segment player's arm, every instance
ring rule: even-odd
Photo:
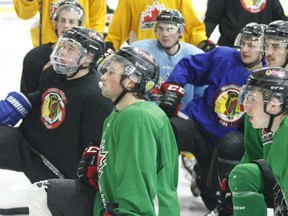
[[[14,8],[18,17],[25,20],[29,19],[35,16],[36,14],[39,10],[39,5],[37,0],[13,0]]]

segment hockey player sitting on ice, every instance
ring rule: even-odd
[[[274,67],[285,67],[287,70],[288,52],[288,21],[278,20],[270,23],[264,33],[264,47],[266,60],[269,67],[273,66]],[[250,121],[250,117],[246,116],[245,120],[244,139],[245,153],[242,159],[241,158],[241,163],[246,163],[254,160],[263,158],[262,129],[254,129]],[[269,205],[267,206],[274,209],[274,205]],[[231,205],[231,211],[232,209],[232,203]],[[250,153],[253,152],[253,154]]]
[[[288,109],[288,70],[278,67],[269,67],[256,70],[252,74],[248,79],[247,83],[239,97],[246,111],[253,128],[262,130],[262,139],[257,143],[249,143],[245,141],[245,154],[251,159],[248,161],[241,161],[241,163],[233,168],[229,177],[229,185],[232,192],[234,216],[245,216],[249,215],[258,216],[267,216],[267,207],[272,207],[276,216],[288,215],[288,210],[287,206],[288,202],[288,172],[287,165],[288,159],[287,155],[288,149],[288,119],[287,115]],[[258,146],[262,146],[262,156],[258,155]],[[263,160],[254,160],[261,158]]]
[[[39,85],[41,73],[44,67],[50,60],[50,56],[54,47],[55,47],[56,43],[49,42],[49,43],[38,46],[30,50],[25,56],[23,62],[23,66],[21,78],[20,91],[25,94],[27,94],[39,90]],[[70,28],[83,25],[85,17],[84,10],[81,5],[74,0],[67,0],[58,3],[52,17],[54,24],[56,33],[58,37],[62,36]]]
[[[185,56],[190,54],[193,55],[205,52],[191,44],[179,41],[182,37],[184,33],[185,22],[181,13],[177,10],[170,10],[162,10],[158,15],[154,24],[154,32],[157,39],[151,39],[139,40],[132,43],[131,46],[140,48],[149,52],[156,58],[159,63],[160,71],[160,75],[159,84],[165,81],[170,74],[172,70],[177,63],[181,59]],[[192,98],[203,95],[204,88],[195,86],[189,84],[185,86],[185,90],[187,94],[184,95],[182,102],[182,107],[186,107],[187,104]]]
[[[182,14],[178,10],[174,10],[162,10],[158,15],[154,24],[154,32],[157,39],[151,39],[139,40],[132,43],[131,46],[140,48],[149,52],[158,60],[160,68],[160,76],[159,85],[166,80],[169,76],[172,70],[179,60],[183,58],[184,56],[198,54],[204,52],[202,50],[191,44],[182,42],[180,40],[184,33],[185,23]],[[193,154],[186,152],[181,152],[182,164],[185,169],[185,177],[190,181],[192,185],[197,185],[195,183],[197,175],[194,171],[194,166],[197,164],[196,159]],[[204,95],[203,94],[205,87],[188,84],[184,86],[185,90],[185,94],[182,100],[182,108],[185,108],[188,102],[193,98]],[[158,96],[157,91],[156,94],[152,93],[149,97],[154,101],[158,101],[162,98],[153,98],[153,96]],[[193,194],[197,197],[197,188],[193,188]]]
[[[102,61],[97,68],[101,76],[100,84],[103,95],[113,101],[115,109],[105,121],[100,148],[91,146],[84,151],[78,170],[79,182],[71,180],[51,180],[35,183],[34,188],[29,195],[29,207],[31,214],[44,216],[48,215],[91,216],[93,208],[93,216],[112,215],[146,215],[173,216],[180,215],[180,208],[177,195],[178,173],[178,149],[171,125],[165,113],[153,102],[145,101],[145,94],[155,86],[159,77],[159,64],[152,55],[138,48],[124,47]],[[97,191],[95,199],[87,189],[83,183],[87,183],[89,188],[93,188]],[[158,208],[154,206],[156,196],[158,201]]]
[[[170,118],[176,137],[179,150],[191,152],[195,155],[199,166],[200,178],[197,183],[201,191],[201,196],[204,203],[210,211],[216,207],[218,198],[217,194],[220,186],[218,176],[220,179],[225,178],[223,174],[231,170],[231,164],[229,158],[225,158],[228,150],[221,144],[226,145],[225,135],[229,136],[228,139],[234,141],[234,158],[238,158],[239,161],[242,156],[241,149],[243,146],[243,135],[238,131],[236,126],[244,113],[239,105],[237,105],[237,98],[241,88],[246,81],[252,70],[262,67],[265,63],[263,56],[263,40],[264,26],[256,23],[249,23],[242,29],[238,39],[240,51],[227,47],[219,47],[207,53],[194,55],[189,55],[180,60],[173,70],[171,74],[161,86],[161,90],[163,94],[163,99],[160,106]],[[208,85],[204,92],[204,96],[196,98],[191,100],[183,111],[190,119],[185,119],[177,117],[181,104],[181,100],[184,94],[183,85],[189,83],[196,85]],[[220,146],[219,153],[222,157],[219,165],[222,172],[218,174],[217,151]]]
[[[104,53],[104,45],[103,38],[96,32],[90,29],[78,27],[73,27],[67,31],[58,41],[51,55],[51,64],[42,72],[39,92],[31,93],[28,96],[31,105],[19,94],[13,92],[9,94],[6,100],[1,102],[1,109],[9,113],[12,106],[12,116],[8,117],[3,111],[2,116],[1,123],[14,125],[19,120],[19,116],[24,118],[19,127],[15,128],[4,126],[0,126],[0,168],[23,172],[32,183],[43,179],[52,178],[77,178],[76,171],[84,149],[92,143],[99,143],[101,139],[101,134],[104,120],[112,110],[112,102],[101,95],[100,87],[98,87],[99,75],[95,73],[95,66],[97,61],[103,57]]]

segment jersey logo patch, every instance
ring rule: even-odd
[[[266,6],[267,0],[240,0],[241,4],[244,9],[250,13],[258,13],[262,11]]]
[[[165,9],[165,8],[164,4],[161,5],[157,2],[159,1],[155,1],[152,6],[148,6],[146,10],[147,11],[142,12],[140,18],[140,29],[143,30],[148,29],[152,29],[154,25],[156,18],[160,12],[160,11]]]
[[[274,134],[272,131],[270,131],[268,132],[263,129],[262,132],[262,140],[263,146],[268,144],[272,142]]]
[[[58,7],[59,3],[58,5],[57,1],[53,2],[51,2],[50,7],[50,16],[51,20],[53,20],[53,16]]]
[[[219,119],[219,123],[224,126],[234,126],[244,113],[245,112],[242,112],[241,106],[237,103],[238,95],[240,91],[241,87],[237,85],[228,85],[221,88],[216,95],[215,102],[215,106],[214,110],[217,115]]]
[[[100,179],[103,173],[103,168],[107,165],[106,162],[106,156],[108,152],[104,150],[104,146],[105,140],[102,140],[100,145],[100,149],[98,155],[97,161],[98,179]]]
[[[54,129],[61,125],[65,118],[66,110],[67,99],[64,93],[60,90],[56,88],[49,88],[43,93],[42,97],[41,118],[42,123],[46,126],[47,129]]]

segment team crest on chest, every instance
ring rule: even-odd
[[[56,0],[55,2],[51,2],[50,5],[50,16],[51,20],[52,20],[54,12],[57,10],[59,4],[58,4]]]
[[[61,125],[65,118],[66,110],[67,99],[65,95],[61,90],[55,88],[51,88],[46,90],[42,96],[41,118],[42,123],[47,127],[45,128],[52,129],[56,128],[60,125]]]
[[[267,1],[268,0],[240,0],[241,4],[244,9],[250,13],[258,13],[262,11],[266,7]]]
[[[217,92],[214,104],[215,105],[214,110],[217,115],[220,124],[224,126],[234,126],[244,113],[243,114],[241,106],[237,103],[238,95],[240,91],[241,87],[237,85],[231,85],[233,84],[222,87],[218,92]]]
[[[161,6],[158,1],[155,1],[152,6],[147,6],[147,9],[143,12],[141,13],[140,20],[140,26],[141,30],[150,29],[152,29],[157,16],[160,12],[160,11],[165,9],[165,6],[162,4]]]

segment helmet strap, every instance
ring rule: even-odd
[[[274,115],[270,115],[269,124],[268,122],[268,127],[264,129],[266,130],[264,131],[270,132],[273,124],[274,118],[275,116]]]

